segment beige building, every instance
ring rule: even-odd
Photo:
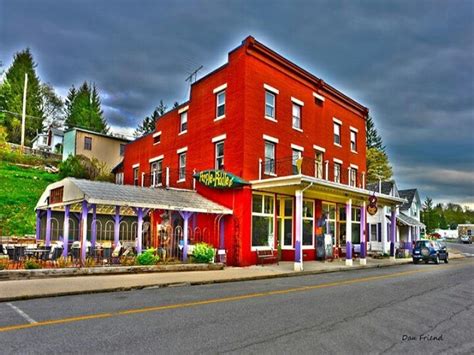
[[[122,160],[126,144],[130,142],[130,140],[124,137],[118,137],[104,134],[80,128],[73,128],[65,132],[64,136],[63,157],[63,161],[67,159],[69,155],[83,155],[91,159],[95,158],[102,162],[106,163],[109,169],[111,170]]]

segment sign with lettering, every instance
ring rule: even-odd
[[[200,183],[206,186],[211,188],[228,189],[240,187],[249,183],[239,177],[227,172],[220,170],[206,170],[195,174],[193,176]]]

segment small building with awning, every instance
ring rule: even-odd
[[[217,240],[221,248],[225,249],[224,240],[218,240],[223,234],[219,229],[224,227],[224,217],[233,214],[232,210],[210,200],[191,190],[168,188],[154,189],[72,178],[66,178],[48,186],[41,196],[36,206],[36,240],[43,240],[47,247],[55,240],[61,240],[64,245],[63,256],[68,256],[68,249],[72,242],[81,242],[81,257],[85,259],[87,246],[89,242],[93,249],[97,243],[108,243],[115,247],[121,242],[133,243],[137,253],[141,253],[144,247],[159,247],[162,243],[160,237],[166,238],[167,244],[180,249],[182,258],[186,260],[190,236],[205,241]],[[200,220],[204,222],[211,220],[215,223],[201,228],[199,216],[206,216]],[[145,238],[147,231],[150,238]],[[160,229],[160,233],[155,229]]]

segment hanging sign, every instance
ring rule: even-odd
[[[369,196],[369,203],[367,207],[367,212],[372,216],[376,214],[378,210],[377,205],[377,199],[375,195],[375,194],[371,196]]]
[[[244,185],[248,185],[249,183],[241,178],[230,173],[226,172],[222,170],[207,170],[194,174],[193,176],[200,183],[206,186],[211,188],[228,189],[240,187]]]

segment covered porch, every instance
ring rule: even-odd
[[[399,231],[399,244],[400,248],[407,249],[411,251],[413,246],[413,242],[421,238],[421,231],[424,230],[425,226],[424,224],[402,212],[397,216],[397,224]]]
[[[204,241],[218,249],[218,255],[225,259],[224,227],[227,216],[233,214],[231,210],[205,198],[194,191],[168,188],[146,188],[70,178],[66,178],[48,186],[36,205],[36,242],[42,241],[47,248],[53,243],[59,241],[62,245],[62,257],[71,256],[72,247],[77,245],[82,263],[84,262],[89,250],[93,250],[99,245],[109,245],[113,249],[120,245],[128,245],[138,254],[150,247],[161,248],[164,253],[176,256],[186,261],[191,248],[191,243]]]
[[[361,188],[333,182],[318,178],[304,175],[295,175],[251,181],[254,199],[252,213],[252,247],[258,247],[258,238],[262,231],[260,219],[264,217],[270,226],[264,228],[269,230],[270,248],[276,248],[280,250],[284,260],[294,259],[294,270],[303,270],[303,260],[310,260],[339,257],[344,257],[346,265],[353,265],[354,253],[360,255],[360,264],[366,264],[367,250],[367,206],[371,197],[375,196],[378,206],[387,206],[393,218],[397,217],[397,206],[402,204],[405,200],[400,198],[373,192]],[[390,258],[395,259],[396,223],[390,226]],[[259,209],[260,204],[258,195],[262,196],[263,209]],[[273,210],[264,206],[272,203],[276,206]]]

